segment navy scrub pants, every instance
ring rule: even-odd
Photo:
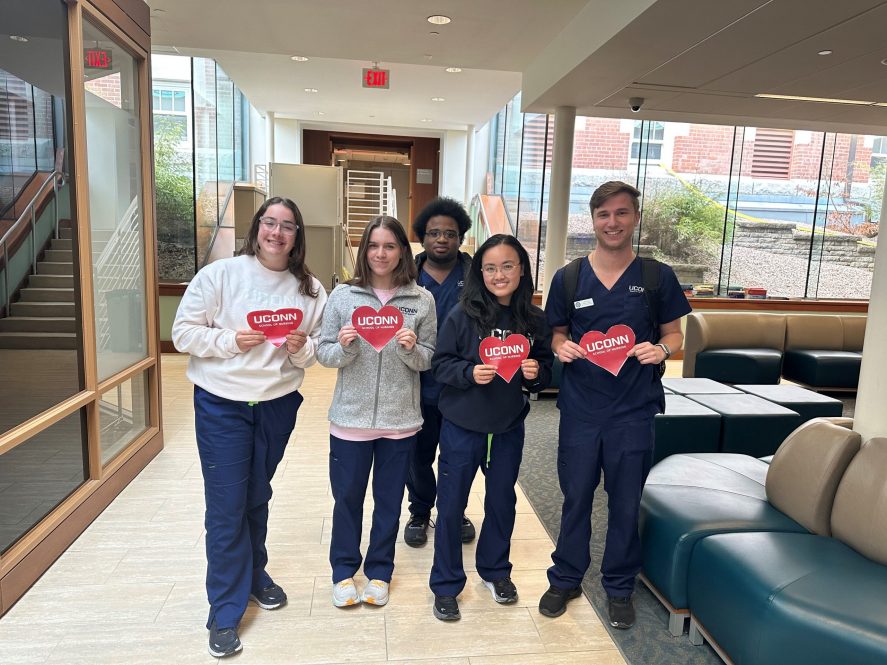
[[[633,593],[636,577],[642,565],[642,552],[638,529],[639,506],[643,487],[651,466],[654,436],[653,418],[601,426],[585,423],[562,413],[559,426],[558,469],[559,483],[564,496],[560,533],[552,558],[554,565],[547,570],[550,585],[563,589],[578,588],[591,562],[590,548],[592,502],[602,469],[608,501],[608,526],[605,548],[601,565],[602,585],[608,596],[625,597]]]
[[[435,502],[437,487],[434,471],[432,467],[437,451],[441,428],[441,415],[437,403],[422,401],[421,408],[423,423],[422,428],[417,434],[415,445],[411,446],[410,450],[409,471],[406,484],[408,492],[409,504],[409,511],[413,516],[428,517]]]
[[[303,400],[298,390],[273,400],[253,404],[221,398],[195,385],[194,397],[196,437],[204,481],[207,566],[206,587],[210,608],[207,629],[215,622],[218,628],[237,627],[245,611],[251,592],[260,590],[273,582],[265,570],[268,559],[265,545],[268,517],[268,503],[272,495],[271,480],[282,457],[295,424],[297,411]]]
[[[404,439],[379,438],[371,441],[351,441],[342,439],[330,434],[330,478],[334,504],[330,557],[333,584],[352,577],[360,567],[362,560],[360,549],[364,502],[371,468],[373,472],[372,486],[374,505],[370,538],[363,568],[367,578],[390,582],[393,573],[395,546],[406,479],[410,448],[414,445],[415,435]]]
[[[485,476],[485,493],[484,516],[476,549],[476,565],[478,574],[482,579],[490,582],[511,576],[512,565],[509,560],[511,537],[514,529],[516,497],[515,487],[521,462],[524,442],[524,423],[504,433],[493,435],[489,463],[487,467],[488,435],[464,429],[444,418],[441,433],[438,467],[437,519],[435,531],[434,560],[430,576],[430,586],[435,595],[456,597],[464,588],[466,580],[463,564],[461,533],[461,523],[474,477],[479,467]]]

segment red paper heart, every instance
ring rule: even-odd
[[[401,311],[392,306],[384,306],[378,311],[369,306],[361,306],[354,310],[352,317],[352,323],[360,336],[368,342],[376,351],[380,351],[395,335],[403,326],[404,319]]]
[[[596,331],[590,331],[584,334],[580,341],[580,346],[587,351],[586,359],[617,377],[627,358],[627,353],[635,344],[635,334],[631,328],[623,324],[618,324],[609,328],[606,334]]]
[[[299,327],[303,318],[303,312],[296,308],[285,308],[277,310],[260,310],[249,312],[247,316],[248,325],[251,329],[264,332],[268,341],[278,348],[285,343],[287,334]]]
[[[494,337],[487,337],[480,342],[479,354],[484,364],[495,366],[498,375],[509,383],[521,366],[521,361],[529,357],[530,347],[529,341],[525,336],[518,334],[511,334],[504,341]]]

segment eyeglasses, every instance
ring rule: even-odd
[[[430,238],[436,240],[442,236],[448,240],[453,240],[459,237],[459,235],[456,231],[450,230],[441,231],[441,230],[434,229],[432,230],[428,230],[425,235]]]
[[[500,266],[488,265],[482,266],[482,271],[486,276],[493,277],[496,273],[501,271],[502,274],[507,276],[513,273],[515,269],[519,268],[519,264],[510,263],[506,263]]]
[[[286,221],[279,221],[270,217],[262,217],[259,221],[266,230],[270,232],[279,229],[281,234],[291,236],[296,234],[297,230],[296,224]]]

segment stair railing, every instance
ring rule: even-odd
[[[143,274],[142,267],[142,250],[140,217],[138,197],[134,197],[95,263],[94,268],[96,294],[105,294],[113,290],[122,290],[141,291]],[[106,298],[97,297],[95,303],[97,328],[97,348],[106,349],[110,338],[110,319],[108,315]]]
[[[58,192],[59,185],[64,179],[64,174],[56,169],[39,189],[22,213],[0,240],[2,248],[4,263],[4,290],[5,312],[8,314],[14,289],[10,288],[9,251],[9,246],[12,240],[18,237],[19,231],[27,222],[30,226],[31,248],[31,266],[26,275],[36,272],[38,248],[36,238],[37,208],[42,203],[49,188],[52,187],[54,212],[53,231],[53,237],[58,238],[59,215]]]

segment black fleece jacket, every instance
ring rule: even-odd
[[[489,384],[479,385],[473,379],[473,366],[483,363],[478,352],[481,339],[473,322],[459,303],[452,311],[438,334],[436,350],[432,360],[432,371],[436,380],[444,385],[439,402],[439,408],[443,416],[460,427],[473,431],[488,433],[502,433],[514,428],[525,418],[529,410],[529,403],[521,388],[535,392],[543,389],[550,384],[553,355],[551,348],[551,332],[540,309],[534,306],[533,310],[538,317],[539,329],[532,337],[525,330],[513,330],[511,308],[499,305],[496,330],[488,331],[485,336],[493,336],[503,339],[510,334],[524,334],[532,342],[529,358],[536,359],[540,365],[537,380],[527,382],[519,370],[508,384],[498,374]]]

